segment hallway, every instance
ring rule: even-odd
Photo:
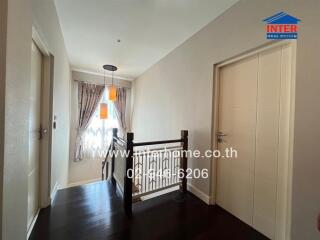
[[[69,188],[58,191],[56,198],[51,208],[43,209],[41,212],[29,240],[42,240],[46,239],[55,240],[75,239],[79,240],[86,239],[96,240],[101,239],[176,239],[234,239],[243,240],[258,239],[268,239],[250,227],[217,206],[208,206],[189,192],[183,201],[178,192],[173,192],[157,198],[134,204],[133,209],[133,218],[129,219],[125,216],[121,203],[122,203],[111,182],[98,182],[78,187]]]

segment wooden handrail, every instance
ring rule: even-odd
[[[124,144],[126,144],[126,141],[124,139],[120,138],[117,136],[113,136],[113,139],[120,142]]]
[[[168,140],[156,141],[145,142],[133,143],[133,145],[134,147],[139,146],[155,145],[165,144],[172,143],[179,143],[183,141],[182,139],[176,139],[172,140]]]

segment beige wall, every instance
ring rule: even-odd
[[[280,11],[286,11],[290,14],[301,19],[297,51],[296,114],[294,131],[295,135],[294,151],[292,233],[292,239],[319,239],[320,234],[316,231],[316,217],[320,209],[320,193],[315,186],[320,180],[320,149],[317,145],[320,134],[320,129],[318,125],[320,121],[320,108],[315,107],[320,100],[319,61],[320,50],[318,46],[320,39],[320,29],[318,25],[320,21],[320,2],[316,0],[297,1],[273,0],[244,0],[239,2],[184,43],[139,77],[134,84],[135,103],[133,112],[132,127],[136,140],[148,140],[172,138],[179,136],[181,129],[188,129],[190,133],[189,148],[194,149],[205,150],[211,148],[213,81],[213,65],[219,62],[260,46],[268,42],[265,38],[265,27],[261,20]],[[191,180],[192,183],[206,199],[210,197],[210,179]],[[189,162],[189,166],[210,169],[210,160],[194,159]]]
[[[0,170],[0,231],[2,234],[2,218],[3,210],[2,212],[3,207],[2,203],[3,195],[3,177],[4,155],[4,131],[5,113],[4,115],[5,107],[5,92],[6,70],[6,49],[7,27],[7,1],[5,0],[0,2],[0,114]],[[1,240],[2,238],[1,233],[0,238]]]
[[[67,186],[68,180],[69,145],[70,123],[70,113],[71,71],[62,33],[54,4],[52,0],[32,0],[33,16],[33,23],[39,34],[46,44],[49,50],[54,56],[54,77],[53,100],[53,113],[57,119],[57,128],[53,130],[52,147],[52,153],[51,160],[52,164],[51,169],[51,190],[53,191],[55,187],[62,188]]]
[[[70,147],[70,151],[69,174],[69,184],[70,186],[102,179],[101,178],[101,162],[97,160],[97,161],[84,160],[79,162],[74,162],[73,159],[74,145],[75,147],[76,130],[78,111],[78,93],[77,89],[78,85],[76,81],[72,81],[71,86],[72,91],[71,96],[71,124]],[[104,82],[103,76],[87,73],[77,71],[73,71],[72,76],[73,79],[79,81],[83,81],[98,84],[103,84]],[[131,88],[132,82],[127,80],[119,79],[115,79],[114,84],[118,86],[125,87],[129,89]],[[111,84],[111,79],[108,77],[106,77],[106,82]],[[129,101],[128,106],[130,103],[130,92],[128,89],[128,97]],[[130,113],[128,110],[128,116]]]
[[[28,134],[29,126],[29,99],[30,77],[31,39],[31,1],[27,0],[9,0],[8,4],[7,29],[6,69],[5,92],[5,111],[0,113],[5,116],[4,129],[4,137],[5,141],[4,148],[3,194],[2,211],[2,239],[25,239],[27,230],[27,176],[28,150],[29,138]]]

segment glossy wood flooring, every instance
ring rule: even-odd
[[[121,239],[128,240],[132,239],[143,240],[163,239],[167,240],[192,239],[200,240],[204,239],[239,240],[268,239],[222,209],[217,206],[209,206],[204,203],[193,195],[189,193],[182,199],[180,192],[174,192],[142,202],[134,204],[133,212],[134,216],[129,220],[124,214],[119,196],[111,182],[99,182],[78,187],[75,187],[58,191],[56,198],[51,208],[48,208],[41,211],[32,233],[29,239],[34,240],[108,240]]]

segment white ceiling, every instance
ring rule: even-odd
[[[116,65],[120,68],[116,73],[117,76],[129,79],[133,79],[141,74],[171,51],[181,44],[199,30],[217,17],[234,4],[238,0],[55,0],[57,10],[68,53],[73,69],[102,73],[102,64],[112,64]],[[121,39],[121,43],[117,43],[117,39]]]

